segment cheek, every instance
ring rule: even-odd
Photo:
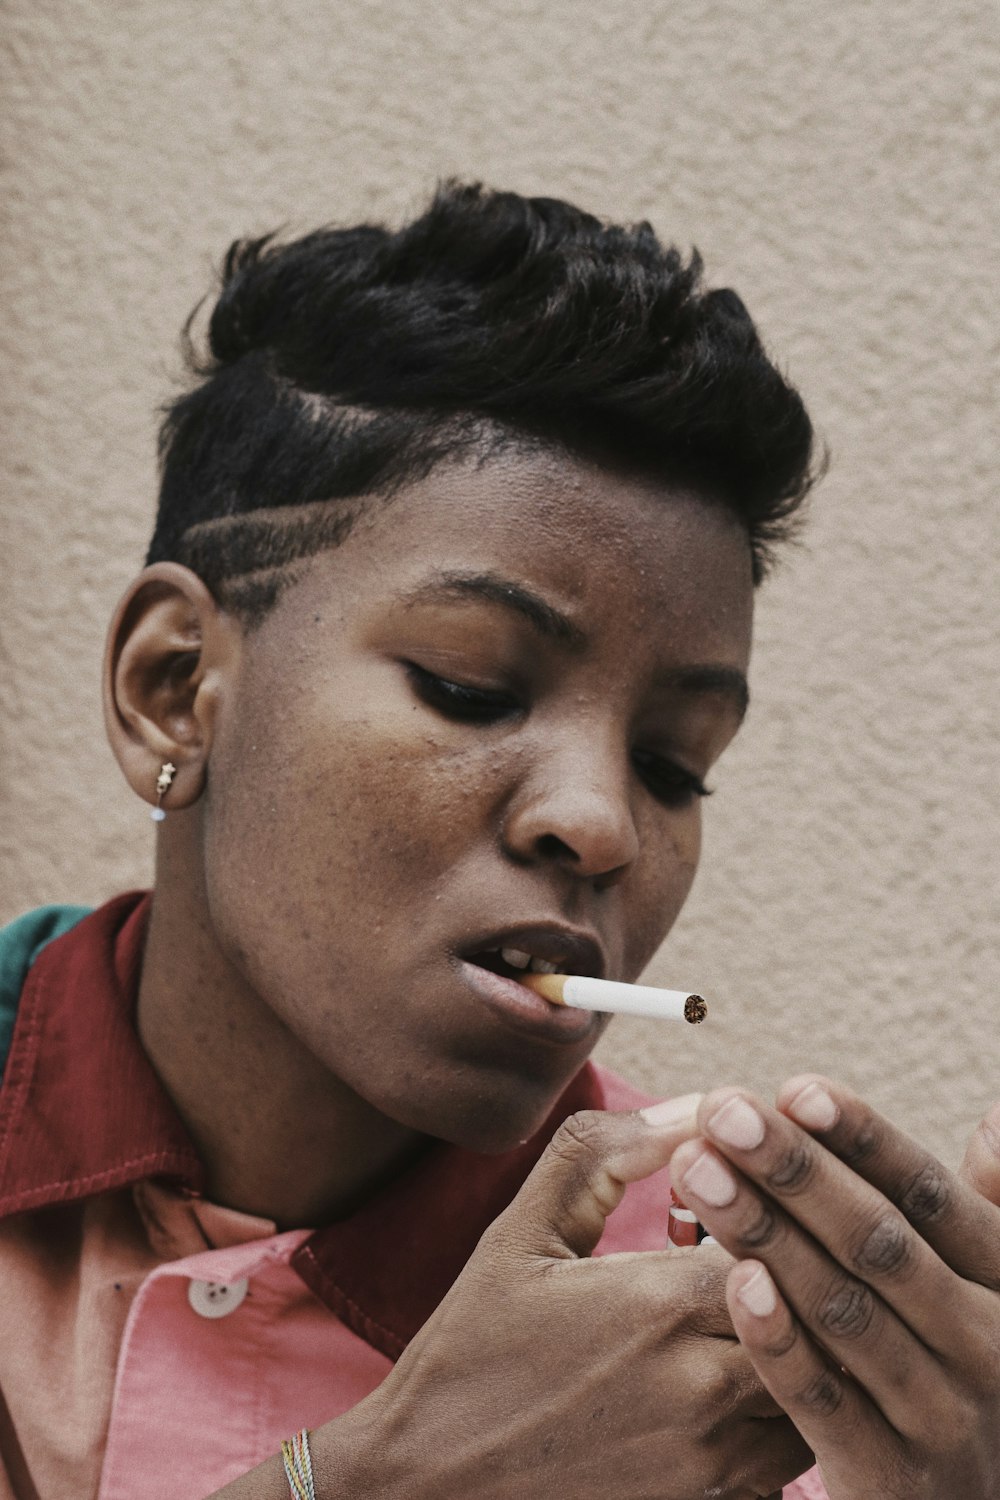
[[[253,931],[266,911],[269,933],[254,932],[254,942],[318,941],[347,949],[361,930],[368,946],[374,930],[405,920],[413,905],[489,834],[495,770],[481,755],[451,753],[417,725],[415,714],[403,714],[332,724],[326,719],[284,718],[280,744],[267,739],[243,718],[242,742],[261,747],[251,756],[219,755],[228,768],[210,785],[206,821],[206,861],[213,907],[220,927]]]
[[[643,853],[634,875],[634,884],[629,905],[626,972],[633,981],[647,965],[673,926],[690,892],[697,870],[701,847],[701,804],[695,804],[687,814],[671,818],[666,827],[661,824],[648,831],[643,843]]]

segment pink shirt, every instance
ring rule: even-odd
[[[646,1100],[605,1070],[584,1068],[534,1142],[507,1157],[488,1158],[441,1145],[350,1219],[322,1230],[276,1233],[274,1224],[211,1204],[200,1196],[201,1166],[136,1039],[131,1023],[148,902],[132,896],[110,903],[44,949],[25,982],[0,1104],[0,1498],[22,1500],[199,1500],[273,1454],[291,1431],[323,1424],[374,1390],[460,1270],[484,1228],[511,1199],[560,1119],[577,1107],[634,1108]],[[669,1191],[661,1176],[633,1186],[609,1224],[599,1252],[663,1247]],[[786,1500],[821,1500],[825,1493],[815,1474],[785,1489]]]

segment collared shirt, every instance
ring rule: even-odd
[[[135,893],[110,903],[46,943],[24,940],[33,960],[22,985],[0,1099],[0,1498],[10,1500],[199,1500],[269,1456],[294,1429],[322,1425],[373,1390],[452,1284],[487,1226],[512,1199],[560,1120],[579,1107],[629,1109],[647,1101],[613,1075],[588,1065],[574,1080],[537,1136],[514,1152],[489,1158],[441,1143],[349,1218],[318,1230],[277,1231],[274,1224],[204,1200],[204,1169],[138,1040],[132,1021],[150,898]],[[663,1246],[667,1189],[660,1176],[632,1186],[609,1224],[598,1253]],[[823,1490],[801,1480],[786,1496],[822,1496]]]

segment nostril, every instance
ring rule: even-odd
[[[547,859],[564,859],[568,857],[576,862],[579,857],[569,844],[553,834],[545,834],[540,836],[537,842],[537,847],[539,855]]]

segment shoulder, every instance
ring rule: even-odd
[[[90,908],[76,905],[49,905],[28,912],[0,929],[0,1074],[3,1069],[9,1049],[21,993],[29,970],[48,943],[63,935],[89,914]]]

